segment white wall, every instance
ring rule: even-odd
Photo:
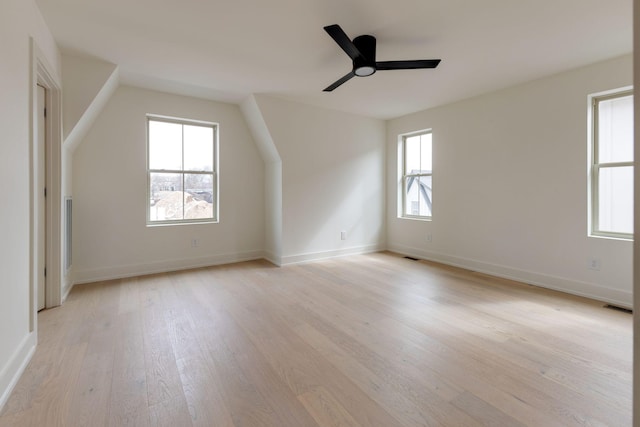
[[[73,160],[74,220],[74,273],[76,283],[243,260],[262,257],[264,242],[264,166],[238,106],[157,92],[125,86],[118,88],[83,141],[76,150]],[[220,223],[208,224],[146,227],[146,117],[147,113],[208,121],[219,123],[220,152]],[[191,239],[199,239],[199,247],[191,247]]]
[[[387,129],[388,248],[398,252],[426,258],[630,306],[632,302],[632,242],[587,237],[587,95],[632,84],[632,66],[631,55],[616,59],[453,104],[420,112],[389,121]],[[396,201],[398,192],[397,165],[398,134],[433,128],[434,149],[433,196],[433,222],[397,219]],[[601,271],[587,270],[587,260],[591,257],[601,259]],[[426,235],[431,233],[432,241],[427,242]]]
[[[384,180],[385,146],[384,142],[385,126],[384,121],[309,106],[257,94],[255,99],[274,143],[282,161],[282,264],[332,256],[376,250],[384,247],[384,213],[385,191]],[[340,240],[343,229],[347,234],[347,240]]]
[[[32,37],[52,68],[52,72],[59,83],[60,68],[57,48],[51,35],[33,1],[29,0],[4,0],[0,5],[0,50],[2,57],[0,68],[0,128],[2,132],[0,139],[0,195],[3,207],[0,211],[0,235],[3,243],[0,247],[0,359],[0,407],[2,406],[21,369],[27,361],[36,341],[36,332],[30,333],[30,295],[29,247],[30,237],[29,227],[30,215],[30,148],[31,68],[30,37]]]

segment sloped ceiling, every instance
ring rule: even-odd
[[[626,0],[299,0],[108,0],[37,0],[37,4],[63,52],[91,57],[119,65],[122,82],[144,87],[195,96],[239,103],[250,94],[267,94],[300,102],[384,119],[391,118],[520,83],[632,52],[632,0]],[[328,24],[339,24],[351,38],[365,33],[378,38],[378,60],[442,58],[442,62],[436,70],[381,71],[369,77],[353,79],[330,94],[321,90],[350,70],[351,61],[322,29]]]

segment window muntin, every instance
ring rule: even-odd
[[[215,222],[217,218],[217,124],[211,123],[155,116],[147,116],[147,145],[148,161],[147,176],[148,182],[147,213],[147,225],[164,224],[206,222]]]
[[[591,235],[597,236],[633,239],[633,171],[634,152],[633,143],[633,97],[632,90],[599,96],[593,96],[591,108],[592,116],[591,189]]]
[[[432,214],[432,133],[430,130],[418,133],[402,136],[402,155],[403,159],[402,166],[402,216],[408,218],[431,219]]]

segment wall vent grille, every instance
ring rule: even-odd
[[[72,198],[68,196],[65,200],[65,227],[64,234],[65,232],[64,250],[64,259],[66,271],[70,269],[72,265]]]

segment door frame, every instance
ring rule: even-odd
[[[46,129],[47,125],[46,110],[46,102],[48,95],[48,90],[39,84],[36,86],[37,92],[37,113],[35,126],[37,130],[37,144],[34,148],[34,192],[37,201],[33,206],[35,218],[34,223],[34,243],[36,250],[34,260],[34,273],[36,284],[36,290],[37,310],[39,311],[46,308],[46,221],[47,216],[46,201],[46,175],[42,172],[46,170],[46,148],[47,142]]]
[[[43,53],[32,38],[30,38],[31,65],[30,70],[30,113],[29,117],[30,155],[30,293],[30,331],[35,331],[37,323],[37,266],[36,252],[38,240],[36,223],[38,216],[37,183],[38,170],[35,163],[37,151],[37,84],[46,88],[46,99],[45,106],[47,111],[45,149],[45,184],[47,191],[46,203],[45,248],[45,263],[47,270],[45,297],[45,309],[61,305],[62,288],[62,204],[61,197],[62,109],[61,91],[56,74]]]

